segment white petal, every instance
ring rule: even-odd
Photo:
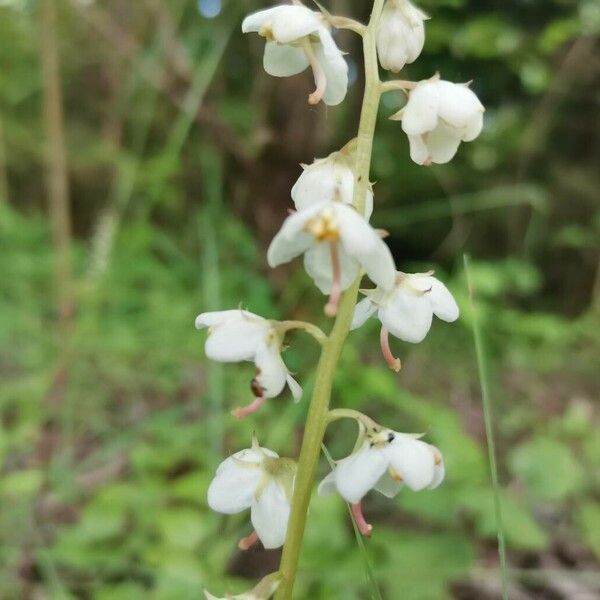
[[[303,6],[286,6],[275,7],[279,9],[273,15],[271,26],[274,39],[283,44],[290,43],[317,31],[322,27],[320,18],[320,14],[313,11]]]
[[[299,211],[326,200],[330,201],[334,200],[338,176],[336,161],[329,159],[319,160],[305,168],[293,187],[291,193],[291,195],[296,207]]]
[[[325,72],[327,83],[323,100],[327,105],[332,106],[340,104],[344,99],[346,95],[348,87],[348,66],[342,53],[337,46],[330,33],[325,27],[319,27],[318,34],[322,43],[315,45],[315,53],[318,61]]]
[[[479,112],[473,119],[469,121],[468,125],[462,130],[462,141],[468,142],[473,140],[478,137],[481,132],[483,128],[484,122],[484,112]]]
[[[307,250],[304,256],[304,266],[307,273],[313,280],[323,294],[329,294],[331,291],[333,275],[330,244],[329,242],[316,242],[312,247]],[[338,245],[338,259],[340,264],[341,276],[341,284],[342,290],[347,289],[358,275],[360,268],[359,264],[345,252],[344,248]]]
[[[395,479],[390,475],[389,470],[387,470],[377,483],[374,489],[389,498],[394,498],[399,492],[403,488],[403,483]]]
[[[423,134],[433,130],[436,126],[438,121],[438,113],[440,98],[436,82],[425,81],[419,83],[415,89],[410,92],[409,98],[404,110],[402,118],[402,129],[410,136]]]
[[[303,392],[302,388],[292,375],[288,373],[286,377],[286,380],[291,392],[295,402],[298,402],[302,397]]]
[[[332,470],[320,483],[318,487],[318,495],[323,496],[327,496],[331,495],[337,491],[336,483],[335,478],[335,470]]]
[[[430,486],[434,482],[435,468],[435,455],[430,445],[409,435],[397,433],[395,439],[384,449],[392,467],[401,477],[403,482],[414,491],[420,491]]]
[[[267,258],[269,266],[274,267],[287,262],[306,251],[314,243],[314,237],[303,230],[307,223],[329,204],[322,202],[318,204],[297,212],[289,216],[284,222],[282,227],[270,244],[267,254]]]
[[[378,447],[371,448],[367,442],[359,451],[338,462],[334,470],[337,489],[341,496],[347,501],[354,504],[360,501],[378,482],[388,466],[389,460],[385,454]]]
[[[385,289],[390,289],[394,284],[396,273],[394,261],[390,251],[385,243],[363,217],[358,214],[353,208],[340,204],[335,207],[337,220],[339,224],[341,241],[346,252],[361,264],[369,277],[373,282]]]
[[[197,329],[201,329],[205,327],[209,327],[233,319],[239,319],[242,315],[249,320],[264,321],[264,319],[258,315],[242,309],[231,309],[233,310],[207,312],[199,314],[195,321],[195,326]]]
[[[438,487],[443,481],[445,477],[445,466],[443,458],[441,452],[435,447],[430,445],[430,448],[434,454],[434,458],[437,457],[439,458],[439,462],[434,467],[434,473],[432,481],[428,487],[428,489],[434,489]]]
[[[270,21],[275,13],[281,8],[279,7],[274,7],[269,9],[258,11],[248,16],[243,20],[242,27],[242,33],[257,32],[261,29],[261,27]]]
[[[264,459],[265,455],[272,458],[277,458],[279,457],[277,453],[265,447],[258,447],[260,449],[250,448],[239,451],[226,459],[217,467],[216,474],[218,475],[234,467],[239,468],[240,466],[240,461],[245,463],[258,465]]]
[[[365,298],[358,302],[354,311],[353,318],[351,326],[351,330],[354,330],[360,327],[376,312],[378,307],[372,302],[370,298]]]
[[[281,357],[279,345],[274,341],[263,340],[256,349],[255,362],[258,372],[255,378],[258,383],[263,389],[264,398],[272,398],[278,396],[284,388],[287,379],[288,371]]]
[[[422,135],[409,135],[410,155],[411,159],[416,163],[420,165],[424,165],[430,158],[429,151],[425,142]]]
[[[429,298],[434,314],[439,318],[448,322],[452,322],[458,319],[459,315],[459,309],[454,298],[446,286],[436,278],[431,276],[421,276],[423,283],[427,286],[430,291],[426,292],[426,296]]]
[[[275,481],[271,480],[261,492],[258,498],[253,499],[251,510],[251,521],[259,537],[265,548],[270,549],[277,548],[283,545],[285,539],[290,510],[289,502],[284,491]]]
[[[437,127],[427,136],[427,147],[432,161],[437,164],[446,164],[455,156],[461,141],[461,131],[447,125],[444,121],[440,120]]]
[[[205,349],[206,356],[212,360],[223,362],[235,362],[253,360],[257,348],[267,334],[269,327],[267,323],[250,320],[241,317],[236,319],[232,319],[220,324],[214,325],[206,340]]]
[[[207,497],[210,508],[215,511],[226,514],[233,514],[243,511],[251,506],[254,493],[263,473],[258,464],[253,464],[249,462],[248,466],[243,466],[229,458],[219,468],[209,487]]]
[[[425,338],[431,326],[433,313],[430,302],[425,296],[416,292],[398,287],[391,301],[381,306],[378,313],[378,317],[386,329],[393,335],[405,341],[413,343],[419,343]]]
[[[442,80],[435,82],[439,93],[439,116],[450,125],[457,128],[462,128],[467,127],[478,114],[483,113],[484,108],[474,92],[465,85],[452,83],[447,81]]]
[[[369,221],[372,215],[374,207],[374,195],[372,190],[368,189],[366,193],[365,200],[365,208],[364,215],[366,220]]]
[[[305,70],[309,65],[309,61],[304,51],[300,48],[288,45],[283,45],[273,41],[267,41],[264,52],[263,63],[265,71],[272,76],[281,77],[291,76],[299,73]]]

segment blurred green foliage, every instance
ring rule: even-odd
[[[340,109],[310,112],[303,102],[310,79],[272,80],[260,71],[260,47],[237,33],[242,9],[227,1],[216,20],[202,17],[195,2],[58,2],[73,218],[77,311],[67,339],[56,328],[51,232],[43,202],[37,1],[0,1],[0,125],[8,195],[0,203],[0,598],[197,599],[205,586],[218,593],[250,588],[248,581],[277,568],[277,553],[237,553],[236,541],[250,531],[246,515],[223,518],[208,511],[204,492],[222,456],[248,445],[254,427],[263,445],[296,456],[317,351],[310,339],[296,335],[285,359],[305,386],[304,400],[295,406],[287,395],[272,401],[249,423],[233,422],[227,412],[248,398],[252,365],[217,367],[203,359],[203,337],[192,326],[199,311],[240,305],[272,317],[322,318],[322,301],[300,269],[267,274],[263,247],[284,217],[297,166],[346,142],[355,133],[360,80]],[[599,594],[600,499],[598,242],[600,231],[597,160],[600,140],[597,111],[599,8],[593,0],[422,1],[431,16],[424,58],[407,69],[407,78],[427,77],[439,69],[447,79],[470,80],[488,108],[486,128],[478,142],[464,146],[452,164],[428,170],[409,164],[406,139],[387,118],[403,99],[385,97],[374,155],[378,226],[387,228],[399,267],[410,272],[438,265],[463,309],[458,325],[436,324],[421,346],[396,345],[404,366],[397,377],[379,359],[375,322],[352,334],[337,375],[333,404],[361,410],[399,430],[424,432],[445,453],[448,481],[435,492],[404,493],[394,502],[371,495],[365,507],[376,533],[365,545],[384,599],[488,598],[480,581],[496,581],[495,524],[465,278],[459,266],[462,252],[473,254],[472,274],[491,367],[506,534],[514,589],[530,598],[561,597],[552,574]],[[297,593],[299,599],[370,598],[364,565],[344,504],[338,498],[315,499],[311,508]],[[335,458],[351,450],[353,429],[336,423],[326,441]],[[333,8],[363,18],[367,4],[340,0]],[[357,42],[342,34],[340,42],[358,60]],[[540,575],[533,585],[522,573],[527,569]]]

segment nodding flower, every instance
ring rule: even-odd
[[[348,87],[348,67],[342,51],[337,47],[324,18],[320,12],[313,11],[299,3],[291,5],[282,5],[254,13],[245,18],[242,24],[243,33],[256,32],[266,40],[263,62],[266,72],[275,77],[286,77],[300,73],[310,66],[313,72],[316,89],[308,96],[308,102],[314,106],[321,101],[330,106],[339,104],[344,100]]]
[[[337,492],[349,503],[358,528],[362,534],[367,536],[371,534],[372,528],[366,521],[362,512],[362,500],[369,491],[374,489],[387,497],[392,498],[398,494],[404,485],[414,491],[433,489],[440,485],[445,475],[444,461],[440,451],[435,447],[420,440],[420,435],[401,433],[375,425],[362,430],[362,444],[357,444],[359,449],[349,456],[336,462],[335,467],[321,482],[318,489],[319,495],[327,495]]]
[[[272,549],[282,546],[285,539],[290,511],[290,506],[296,472],[296,463],[292,459],[281,458],[273,451],[259,446],[255,436],[253,438],[252,447],[241,451],[229,457],[218,466],[215,476],[208,489],[208,503],[211,509],[219,513],[234,514],[250,509],[251,522],[255,530],[247,537],[242,539],[239,544],[239,549],[246,550],[260,540],[265,548]]]
[[[394,286],[390,289],[376,288],[372,290],[360,290],[367,296],[356,305],[351,329],[356,329],[365,323],[367,319],[376,314],[382,325],[380,339],[382,352],[389,366],[396,371],[400,371],[400,361],[393,356],[389,344],[389,334],[411,343],[419,343],[425,338],[432,324],[433,315],[447,322],[454,322],[459,317],[459,309],[452,295],[443,283],[433,276],[433,272],[412,274],[397,272]]]
[[[208,328],[208,335],[205,347],[206,354],[210,359],[221,362],[230,362],[253,361],[256,366],[256,374],[251,383],[251,390],[256,398],[247,406],[235,409],[232,414],[238,418],[243,418],[259,409],[267,399],[279,396],[287,383],[296,402],[302,397],[302,389],[289,372],[281,357],[283,337],[277,326],[277,322],[271,321],[245,310],[239,309],[202,313],[196,319],[195,324],[197,329]]]
[[[442,164],[449,162],[455,155],[461,142],[469,142],[478,137],[482,130],[485,109],[474,92],[469,89],[469,84],[458,84],[442,80],[437,75],[430,79],[419,82],[409,93],[408,101],[405,107],[390,118],[402,121],[402,129],[408,135],[412,160],[418,164],[427,166],[433,163]]]
[[[326,200],[310,206],[289,216],[273,240],[268,250],[267,258],[270,266],[274,267],[290,261],[297,256],[304,254],[304,265],[307,272],[322,292],[331,296],[324,310],[328,316],[334,316],[343,290],[347,289],[363,269],[371,280],[384,289],[391,289],[395,279],[395,270],[394,261],[390,251],[377,231],[352,207],[340,201]]]

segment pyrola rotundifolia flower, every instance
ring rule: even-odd
[[[277,327],[277,322],[267,320],[248,311],[239,309],[223,311],[202,313],[195,320],[196,329],[208,328],[208,335],[205,347],[206,354],[210,359],[221,362],[230,362],[251,361],[255,363],[257,372],[251,386],[256,399],[246,407],[233,410],[234,416],[241,418],[256,411],[269,398],[273,398],[280,394],[287,383],[295,400],[300,400],[302,393],[302,389],[289,372],[281,357],[283,335]]]
[[[327,495],[336,491],[350,504],[358,527],[363,535],[370,535],[372,528],[366,521],[362,513],[361,500],[372,488],[390,498],[395,497],[404,485],[415,491],[435,488],[443,481],[445,474],[444,462],[440,451],[435,447],[420,440],[418,435],[395,432],[378,426],[366,429],[363,442],[358,450],[349,456],[337,462],[333,470],[320,484],[318,490],[320,495]]]
[[[408,136],[410,145],[410,154],[413,161],[420,165],[441,164],[449,162],[455,155],[461,142],[473,141],[483,129],[483,116],[485,109],[473,91],[469,90],[469,84],[457,84],[442,80],[437,76],[431,79],[419,82],[409,94],[407,105],[393,116],[392,120],[401,120],[403,129]]]
[[[352,147],[352,142],[341,150],[330,154],[327,158],[317,159],[310,165],[302,165],[304,170],[292,189],[291,194],[296,207],[299,211],[327,200],[332,201],[336,200],[348,205],[352,205],[355,181],[355,174],[353,169],[355,156]],[[369,184],[365,198],[365,218],[369,219],[373,211],[373,191]]]
[[[339,201],[328,200],[311,206],[289,216],[269,247],[267,256],[269,265],[274,267],[287,262],[304,253],[304,263],[306,270],[324,294],[330,293],[330,300],[326,307],[326,314],[331,316],[335,315],[341,292],[349,286],[363,268],[371,280],[384,289],[389,289],[393,286],[395,278],[395,268],[392,255],[380,236],[354,208]]]
[[[346,95],[348,86],[348,66],[340,50],[335,43],[321,13],[313,11],[302,5],[295,4],[278,6],[252,14],[244,19],[241,30],[245,33],[256,32],[266,39],[266,43],[263,62],[265,70],[272,76],[283,77],[297,74],[312,66],[316,89],[309,97],[309,104],[317,104],[322,100],[328,105],[336,105],[342,102]]]
[[[396,371],[400,370],[400,361],[393,356],[389,346],[388,333],[408,342],[419,343],[425,338],[431,326],[434,314],[439,318],[447,322],[454,322],[459,317],[459,309],[452,295],[443,283],[429,273],[408,274],[397,272],[395,286],[390,290],[379,288],[361,291],[367,296],[356,305],[351,329],[357,329],[370,317],[376,313],[382,324],[381,335],[381,345],[383,354],[390,367]]]
[[[251,521],[255,531],[249,536],[241,541],[239,545],[241,549],[249,549],[259,538],[265,548],[271,549],[281,547],[285,539],[296,470],[296,462],[287,458],[281,458],[273,451],[259,446],[255,436],[251,448],[240,451],[228,458],[220,464],[208,490],[208,503],[211,509],[217,512],[227,514],[236,514],[249,508],[251,512]]]
[[[425,39],[424,21],[428,19],[427,15],[407,0],[387,0],[381,18],[377,33],[377,46],[379,61],[383,68],[397,73],[407,64],[414,62],[423,50]]]
[[[228,595],[223,598],[218,598],[205,590],[205,594],[206,600],[268,600],[272,596],[279,586],[281,580],[278,573],[273,573],[263,578],[255,588],[251,591],[236,595]]]

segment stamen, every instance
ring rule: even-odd
[[[246,406],[234,409],[231,413],[236,419],[242,419],[254,413],[261,408],[261,407],[265,402],[267,398],[260,396],[254,399],[251,403]]]
[[[303,47],[305,53],[308,59],[312,69],[316,88],[314,92],[309,95],[308,99],[308,103],[312,105],[317,105],[322,99],[325,93],[327,82],[327,77],[315,54],[312,46],[309,40],[305,39]]]
[[[389,367],[396,372],[399,372],[401,368],[401,362],[399,358],[394,357],[389,344],[389,334],[388,330],[384,327],[382,327],[380,333],[380,342],[382,353]]]
[[[370,537],[373,529],[371,525],[367,523],[365,518],[362,512],[362,508],[361,501],[355,504],[351,504],[351,511],[357,526],[361,534],[366,537]]]
[[[258,542],[258,536],[256,531],[254,531],[249,535],[241,539],[238,544],[238,548],[243,551],[247,551],[254,545]]]
[[[332,268],[332,283],[329,301],[325,307],[324,311],[327,316],[332,317],[336,316],[341,294],[341,268],[339,258],[338,247],[336,242],[330,242],[330,252]]]

